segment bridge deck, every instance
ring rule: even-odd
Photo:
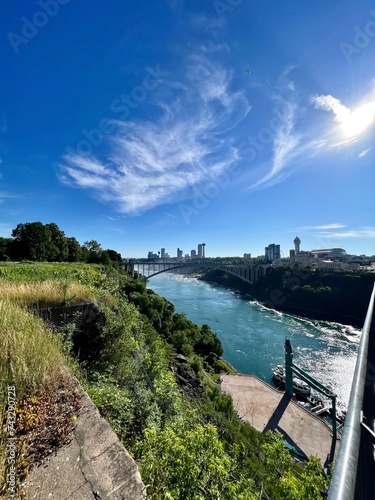
[[[264,432],[268,430],[276,430],[283,434],[285,440],[307,458],[315,454],[320,458],[323,465],[328,466],[327,458],[337,454],[339,442],[333,443],[331,430],[328,425],[293,401],[289,400],[283,393],[278,391],[256,377],[257,376],[237,374],[235,375],[221,375],[221,391],[231,394],[237,414],[243,419],[247,421],[260,432]]]

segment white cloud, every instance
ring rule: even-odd
[[[274,131],[272,137],[272,165],[270,171],[258,181],[250,187],[253,188],[264,187],[269,187],[280,182],[290,173],[287,169],[292,159],[302,153],[299,147],[301,140],[301,135],[295,131],[295,124],[298,106],[293,102],[284,102],[283,119],[279,121],[277,127]]]
[[[330,95],[322,95],[318,96],[313,96],[312,101],[317,109],[321,109],[327,111],[332,111],[335,115],[335,122],[341,123],[349,117],[351,112],[350,109],[341,103],[340,100]]]
[[[347,227],[345,224],[337,223],[331,223],[329,224],[320,225],[312,226],[302,226],[294,228],[289,229],[288,231],[294,232],[309,231],[315,230],[336,229],[341,229]]]
[[[358,157],[361,157],[359,158],[366,156],[364,155],[368,155],[366,154],[371,151],[372,148],[367,148],[369,149],[364,150],[359,153]]]
[[[337,223],[333,223],[331,224],[322,225],[318,226],[314,226],[313,229],[338,229],[343,228],[348,226],[341,224]]]
[[[318,233],[318,236],[322,236],[336,239],[355,238],[375,238],[375,227],[363,227],[363,228],[352,230],[340,232],[322,232]]]
[[[116,131],[110,139],[110,152],[103,161],[95,156],[73,154],[65,155],[59,177],[62,182],[77,187],[93,190],[101,201],[115,204],[122,213],[138,213],[156,206],[170,202],[187,198],[192,195],[192,189],[229,168],[238,158],[237,150],[232,144],[231,138],[222,134],[231,130],[246,116],[250,109],[249,103],[242,92],[230,92],[229,85],[232,76],[220,66],[212,62],[205,56],[194,55],[191,59],[186,86],[180,86],[176,99],[159,103],[163,115],[156,121],[131,121],[125,122],[115,121]]]

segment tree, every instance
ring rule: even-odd
[[[233,464],[231,459],[224,449],[223,443],[218,438],[217,428],[211,424],[203,425],[192,417],[178,419],[159,433],[155,425],[150,425],[145,431],[145,439],[139,446],[138,450],[141,460],[141,470],[143,479],[148,486],[148,497],[153,498],[182,498],[187,500],[211,498],[252,500],[256,498],[251,479],[239,480],[233,479]]]
[[[122,258],[121,254],[111,249],[107,249],[106,251],[111,261],[119,263],[120,261],[121,263]]]
[[[11,232],[14,239],[14,245],[16,258],[21,259],[27,259],[35,261],[54,261],[59,253],[58,248],[53,243],[49,229],[40,222],[35,222],[33,223],[24,223],[18,224],[16,228]]]
[[[58,253],[54,259],[60,262],[68,261],[69,251],[67,240],[64,233],[55,223],[51,223],[46,225],[46,227],[49,231],[51,236],[52,244],[58,249]]]
[[[95,240],[92,240],[84,242],[83,248],[85,248],[88,252],[87,262],[92,263],[102,263],[106,264],[108,262],[102,262],[102,258],[103,250],[100,244]],[[103,260],[109,260],[108,253],[107,255],[108,259],[103,258],[105,259]]]
[[[12,244],[13,240],[10,238],[4,238],[0,237],[0,261],[4,261],[12,259]]]
[[[68,253],[67,260],[70,262],[78,262],[82,260],[82,250],[80,245],[78,241],[73,237],[66,239],[67,243]]]

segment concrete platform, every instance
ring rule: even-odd
[[[326,423],[303,408],[294,401],[290,401],[288,397],[270,386],[255,376],[239,374],[233,375],[221,375],[221,390],[231,395],[237,413],[242,419],[247,421],[260,432],[265,432],[269,430],[275,430],[283,434],[285,440],[292,445],[303,455],[308,459],[311,455],[318,456],[325,467],[329,464],[338,451],[339,441],[333,443],[331,430]]]

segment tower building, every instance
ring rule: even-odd
[[[296,254],[300,252],[300,245],[301,241],[297,235],[295,239],[294,238],[295,252]]]

